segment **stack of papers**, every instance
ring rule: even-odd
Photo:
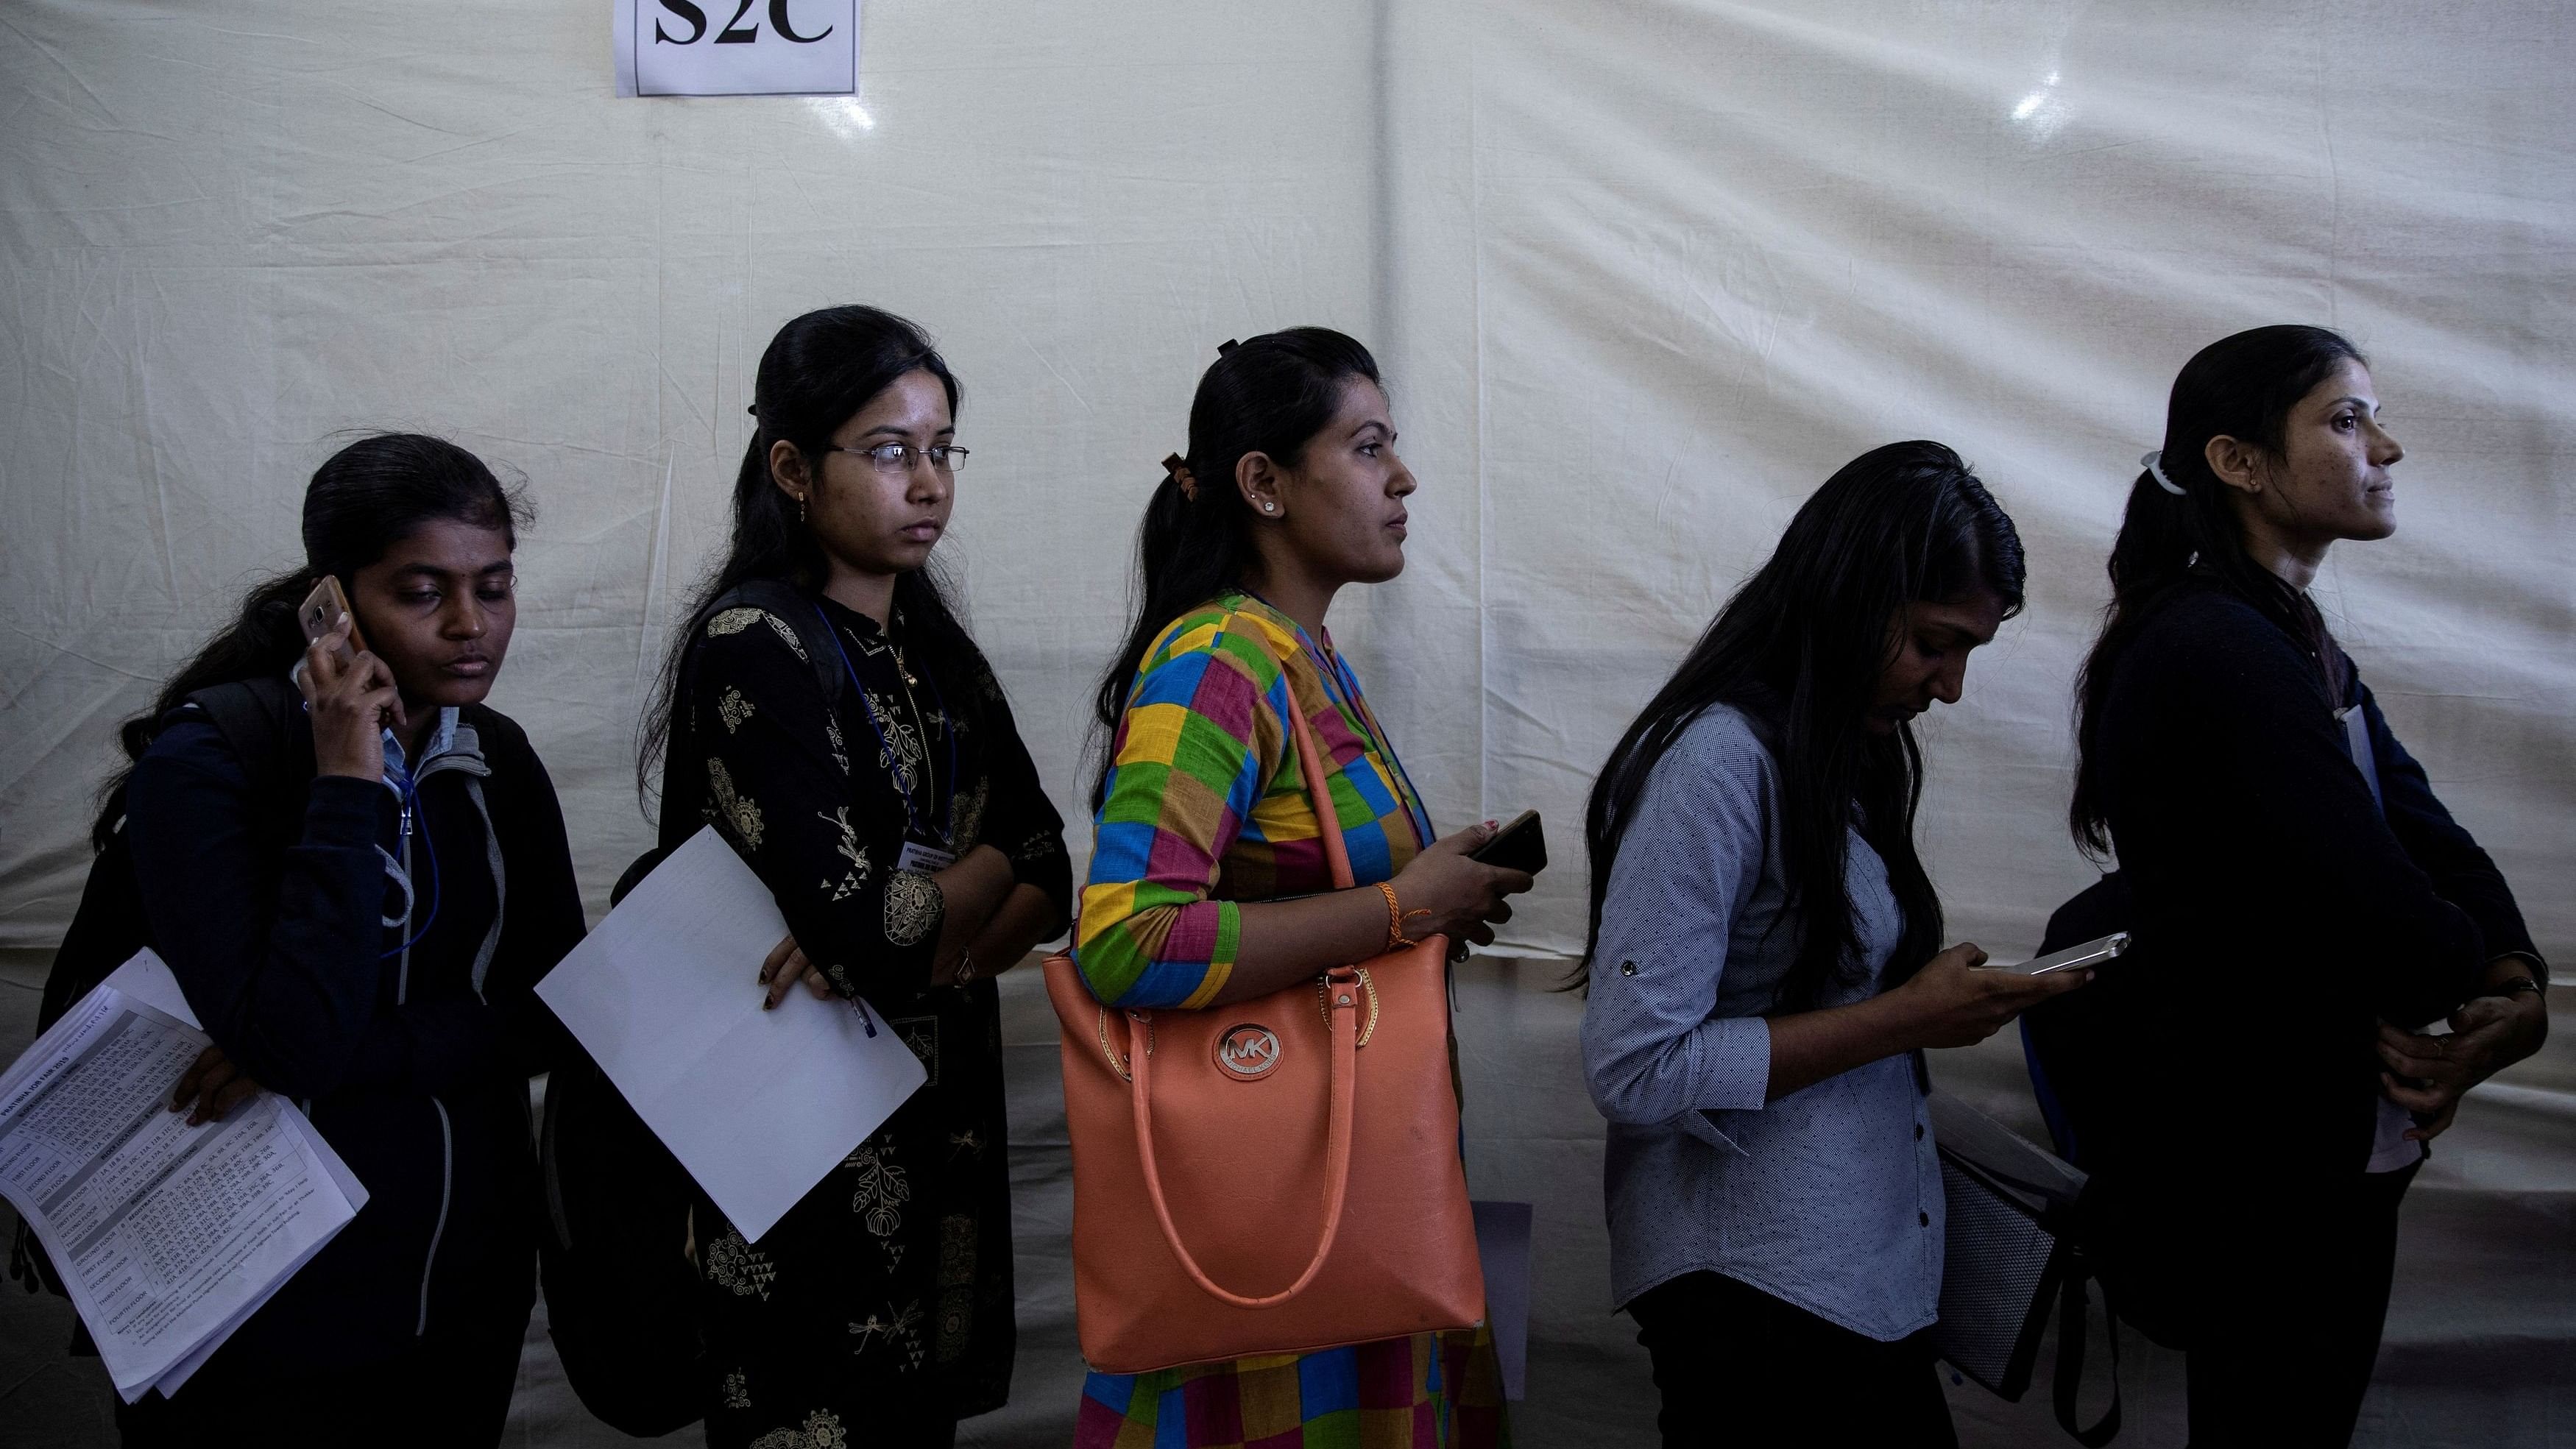
[[[238,1104],[221,1120],[192,1127],[168,1105],[177,1080],[210,1042],[195,1021],[165,964],[146,950],[79,1002],[0,1077],[0,1193],[21,1213],[60,1273],[120,1395],[131,1404],[153,1388],[172,1393],[366,1204],[366,1191],[293,1104],[265,1090]]]
[[[536,989],[644,1121],[746,1239],[756,1242],[836,1165],[870,1136],[927,1078],[920,1060],[895,1032],[857,1001],[813,999],[800,985],[773,1010],[764,1010],[758,969],[788,929],[767,887],[712,828],[704,828],[655,868]]]

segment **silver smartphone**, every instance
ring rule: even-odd
[[[2034,976],[2097,965],[2117,957],[2128,948],[2131,938],[2128,932],[2119,932],[2022,963],[1990,963],[1977,969],[2008,972],[2021,975]]]

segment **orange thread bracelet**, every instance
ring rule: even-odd
[[[1405,934],[1404,922],[1416,915],[1429,917],[1433,913],[1427,909],[1403,910],[1390,883],[1382,882],[1375,887],[1386,897],[1389,913],[1389,950],[1418,947],[1421,943]]]
[[[1388,949],[1410,948],[1420,944],[1405,935],[1403,929],[1404,914],[1391,883],[1381,882],[1376,886],[1386,900],[1389,916]]]

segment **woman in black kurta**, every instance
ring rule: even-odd
[[[756,573],[702,605],[680,650],[670,714],[661,832],[671,845],[711,822],[771,888],[804,958],[832,994],[854,998],[922,1057],[928,1083],[755,1244],[701,1196],[693,1227],[709,1343],[708,1443],[766,1448],[948,1443],[955,1422],[1006,1400],[1015,1339],[997,992],[990,978],[1066,920],[1071,886],[1059,815],[1046,798],[991,668],[923,578],[907,574],[876,593],[883,620],[847,603],[850,566],[829,527],[812,531],[829,557],[822,588]],[[832,416],[823,440],[790,445],[829,468],[796,467],[736,503],[783,509],[784,523],[823,522],[837,490],[910,489],[941,522],[954,461],[931,433],[872,457],[866,409],[800,396],[777,356],[801,329],[859,328],[865,338],[907,343],[869,309],[838,309],[794,322],[762,363],[760,461],[801,402]],[[896,345],[892,367],[920,380],[927,346]],[[984,869],[999,889],[965,890],[958,873]],[[844,370],[828,380],[868,403]],[[738,510],[734,560],[743,562],[745,526]],[[899,378],[881,392],[922,391]]]

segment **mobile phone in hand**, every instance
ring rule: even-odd
[[[2099,965],[2117,957],[2128,949],[2131,939],[2129,933],[2119,932],[2022,963],[1991,963],[1974,969],[2006,972],[2028,976],[2036,976]]]
[[[1493,837],[1468,857],[1478,862],[1535,875],[1545,868],[1548,858],[1540,816],[1536,810],[1526,810],[1499,828]]]
[[[366,650],[367,646],[354,621],[354,614],[336,576],[324,575],[298,607],[298,620],[302,633],[309,643],[318,641],[329,634],[343,616],[349,616],[351,623],[344,661]]]

